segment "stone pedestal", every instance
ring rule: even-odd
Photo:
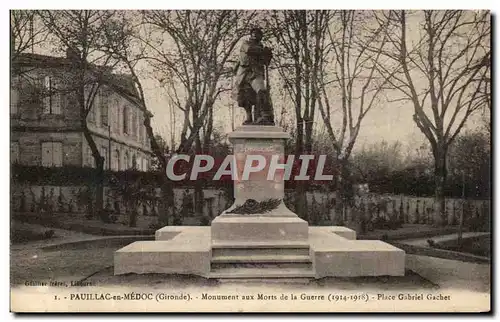
[[[237,178],[234,178],[234,189],[235,205],[241,204],[249,199],[253,199],[257,201],[261,201],[274,198],[283,200],[284,195],[284,189],[283,170],[277,170],[274,177],[268,180],[268,171],[272,156],[279,156],[280,163],[284,164],[284,150],[285,142],[290,136],[280,128],[272,126],[243,126],[238,128],[229,135],[229,139],[233,146],[233,152],[237,169],[236,174]],[[248,179],[243,178],[244,174],[244,166],[248,156],[260,156],[266,159],[266,167],[260,171],[256,172],[250,173]]]
[[[235,181],[235,203],[212,221],[211,227],[168,226],[156,231],[155,241],[135,242],[117,251],[114,257],[114,274],[139,273],[193,274],[216,279],[307,279],[331,276],[345,277],[366,276],[400,276],[405,274],[405,252],[382,241],[358,241],[354,231],[344,227],[308,227],[308,223],[287,208],[283,202],[284,194],[284,170],[277,171],[275,176],[267,178],[270,160],[274,154],[279,156],[279,164],[284,164],[284,147],[288,134],[278,127],[270,126],[242,126],[228,136],[234,147],[238,177]],[[250,155],[261,155],[267,160],[267,167],[249,175],[246,181],[243,177],[245,160]]]
[[[234,191],[235,201],[233,205],[212,221],[211,229],[212,233],[212,242],[217,243],[225,243],[249,241],[306,242],[308,238],[308,223],[300,218],[286,207],[283,201],[284,197],[284,169],[277,168],[269,175],[272,158],[276,158],[275,163],[280,164],[285,164],[284,146],[289,135],[279,127],[271,126],[252,126],[239,127],[229,135],[229,139],[233,146],[236,168],[234,182]],[[249,171],[250,166],[257,166],[257,159],[253,162],[247,161],[256,156],[264,159],[266,165],[263,169],[253,172]]]

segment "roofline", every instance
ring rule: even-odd
[[[41,68],[47,68],[68,67],[72,66],[71,60],[66,57],[51,56],[31,53],[21,53],[15,58],[17,59],[11,61],[11,65],[24,66],[31,66]],[[114,91],[143,111],[145,111],[150,118],[154,116],[147,108],[140,103],[139,98],[135,96],[122,86],[116,82],[111,81],[114,74],[110,71],[109,74],[111,77],[101,80],[102,83],[112,87]],[[100,68],[106,68],[106,66],[93,65],[93,67]],[[130,76],[130,74],[122,74],[125,75]]]

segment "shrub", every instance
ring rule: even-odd
[[[208,226],[210,223],[210,218],[207,216],[202,216],[200,220],[200,225],[203,226]]]
[[[48,230],[43,233],[43,238],[45,239],[49,239],[55,236],[53,235],[55,234],[54,230]]]

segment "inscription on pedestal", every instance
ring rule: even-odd
[[[252,139],[250,140],[236,140],[234,149],[237,171],[237,178],[235,178],[235,200],[241,204],[248,199],[253,199],[257,201],[262,201],[272,199],[283,199],[284,193],[283,174],[283,170],[279,169],[274,172],[274,174],[269,175],[269,172],[272,159],[278,157],[279,163],[284,163],[284,144],[283,140],[262,139]],[[265,165],[257,170],[256,170],[263,161]]]

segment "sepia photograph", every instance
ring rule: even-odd
[[[491,77],[492,13],[488,10],[382,10],[354,9],[262,10],[256,9],[64,10],[11,9],[10,14],[10,135],[10,243],[9,248],[10,313],[60,312],[83,313],[311,312],[492,313],[492,115]]]

